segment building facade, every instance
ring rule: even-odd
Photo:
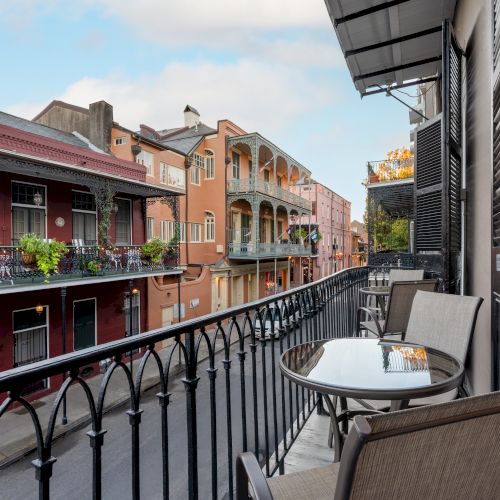
[[[0,371],[146,331],[151,327],[147,312],[147,276],[174,276],[179,273],[176,260],[163,259],[153,265],[141,259],[141,247],[146,240],[146,206],[149,200],[160,198],[174,208],[180,191],[146,183],[146,169],[135,162],[120,160],[104,152],[77,134],[67,133],[0,112],[0,269],[2,304],[0,328]],[[60,380],[46,380],[28,390],[38,396],[59,386]],[[58,242],[64,243],[57,258],[52,257]],[[99,367],[90,365],[85,373],[91,376]],[[47,248],[54,261],[47,267]],[[26,235],[30,235],[31,247],[27,246]]]

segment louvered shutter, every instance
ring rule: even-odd
[[[435,271],[439,271],[442,277],[444,290],[454,293],[458,288],[460,276],[461,228],[461,184],[462,172],[461,168],[462,120],[462,53],[453,37],[447,21],[443,26],[442,113],[416,129],[415,154],[415,200],[416,206],[415,229],[415,248],[417,264],[422,265],[426,264]]]
[[[498,67],[498,64],[500,56],[500,0],[493,0],[492,4],[493,14],[493,68],[494,72]]]

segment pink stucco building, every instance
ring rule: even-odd
[[[317,243],[310,262],[303,262],[301,267],[306,268],[305,281],[318,279],[350,266],[352,260],[351,253],[351,202],[345,199],[321,183],[311,180],[310,184],[304,184],[300,186],[294,186],[294,192],[311,201],[312,205],[312,213],[310,218],[302,218],[302,223],[305,228],[311,223],[311,232],[316,228],[322,236]]]

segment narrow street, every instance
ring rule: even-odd
[[[56,458],[51,483],[51,498],[65,500],[89,498],[91,492],[92,456],[86,427],[69,434],[54,443],[53,454]],[[103,499],[131,499],[131,461],[130,452],[131,434],[126,411],[128,407],[124,406],[108,413],[104,418],[105,438],[103,452]],[[140,431],[141,453],[140,458],[142,499],[162,499],[161,421],[158,402],[155,388],[143,394],[141,407],[144,411]],[[187,498],[187,456],[185,392],[181,374],[171,380],[169,390],[171,397],[169,408],[169,430],[170,498]],[[208,366],[208,360],[199,365],[200,380],[197,393],[199,498],[208,498],[211,494],[210,415],[209,382],[205,371]],[[33,453],[0,472],[1,499],[16,500],[38,499],[38,490],[34,469],[30,461],[37,457]],[[221,352],[217,356],[216,398],[217,408],[218,497],[223,499],[227,492],[227,425],[224,369]],[[233,354],[230,372],[232,419],[233,459],[242,448],[241,398],[239,362],[237,356]],[[245,366],[247,412],[247,433],[249,448],[253,449],[253,424],[252,383],[250,354],[248,350]],[[259,447],[264,456],[264,432],[261,348],[257,349],[257,363],[259,402]],[[272,395],[270,379],[270,350],[268,346],[267,351],[267,376],[269,437],[270,455],[274,448],[274,434],[272,414]],[[281,418],[281,388],[279,382],[276,386],[278,423]],[[279,359],[279,344],[275,343],[276,365]],[[285,383],[285,396],[289,386]]]

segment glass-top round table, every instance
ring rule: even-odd
[[[376,299],[378,306],[380,309],[382,318],[385,318],[385,305],[386,307],[385,301],[387,297],[389,297],[391,288],[388,286],[382,286],[376,285],[378,286],[372,286],[364,287],[360,288],[359,292],[363,295],[368,296],[366,297],[372,296]]]
[[[299,385],[323,394],[341,398],[341,410],[347,410],[344,398],[352,398],[358,400],[391,400],[391,410],[406,408],[410,399],[426,397],[450,391],[458,387],[462,381],[464,374],[464,366],[459,360],[444,352],[424,346],[403,342],[361,338],[346,338],[311,342],[295,346],[283,353],[280,362],[280,367],[285,377]],[[336,443],[341,443],[335,447],[336,460],[340,458],[342,438],[339,434],[338,423],[343,421],[347,430],[346,420],[357,414],[378,413],[373,408],[361,411],[344,411],[344,415],[336,415],[336,399],[332,402],[329,397],[325,397],[331,416]]]

